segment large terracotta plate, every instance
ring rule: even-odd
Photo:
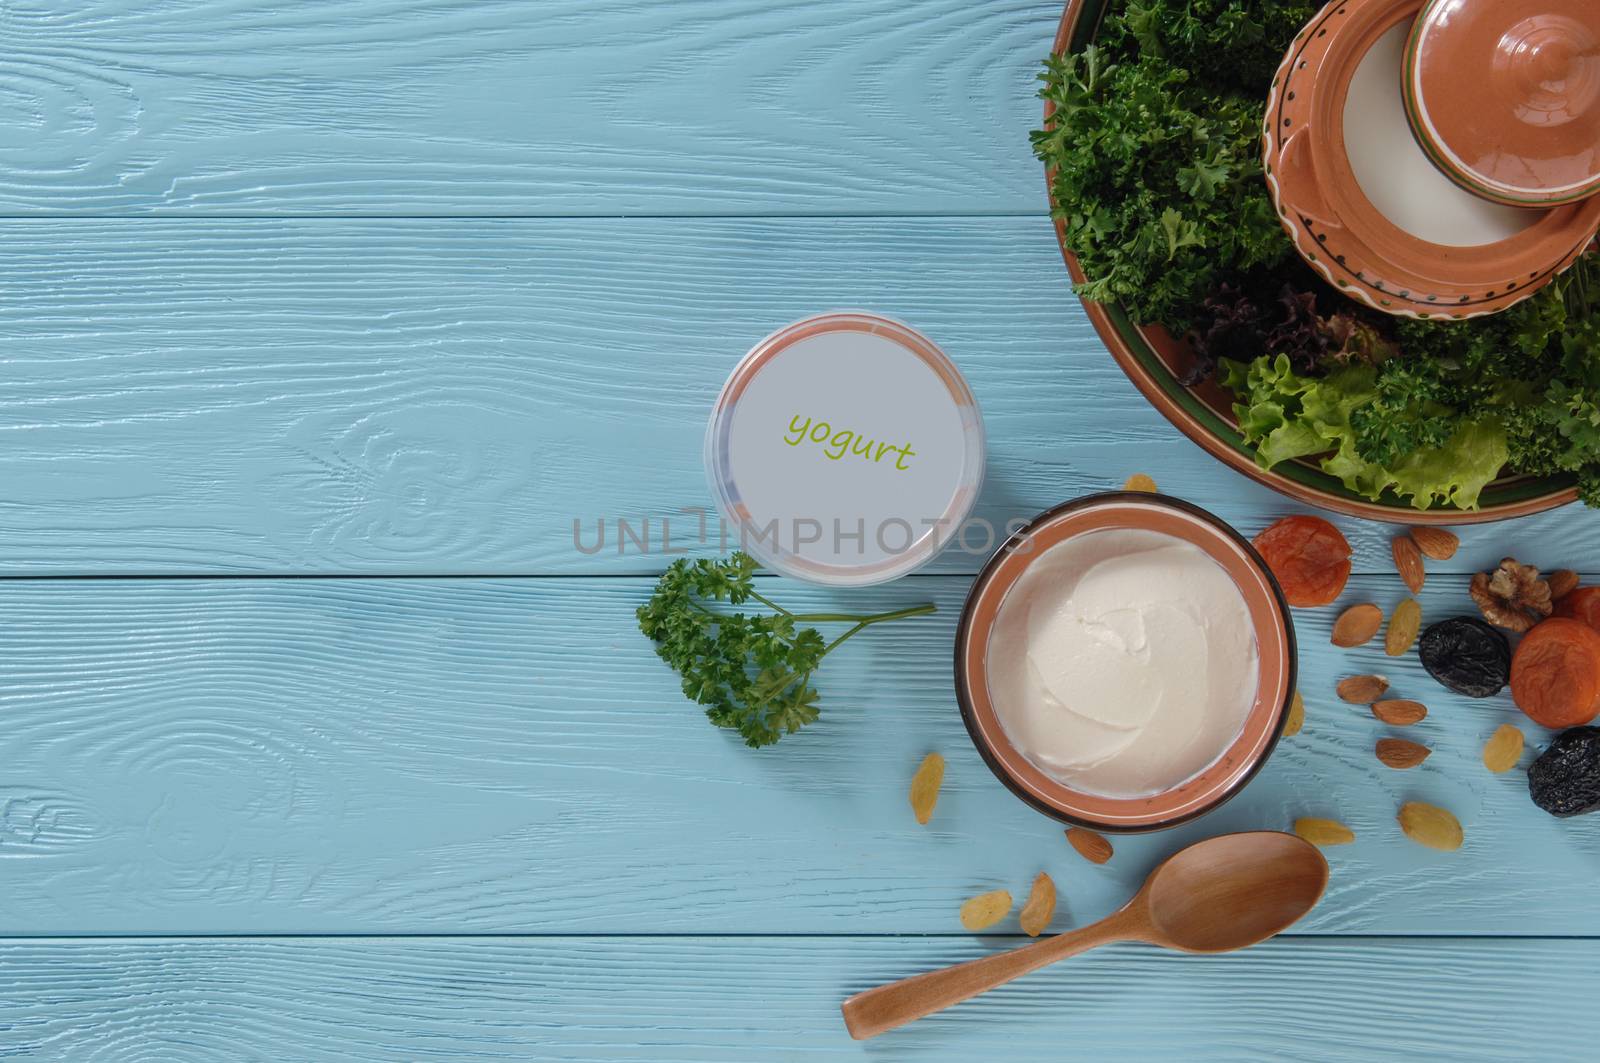
[[[1421,511],[1392,494],[1375,503],[1351,491],[1309,462],[1286,462],[1266,471],[1255,462],[1254,448],[1243,440],[1231,411],[1232,395],[1213,383],[1191,388],[1178,383],[1193,356],[1187,346],[1159,327],[1135,325],[1118,305],[1084,301],[1085,310],[1110,352],[1141,393],[1183,433],[1221,461],[1257,481],[1299,501],[1355,517],[1405,524],[1460,524],[1493,522],[1545,511],[1577,500],[1576,490],[1567,477],[1504,477],[1484,489],[1478,510],[1466,511],[1447,506]],[[1054,51],[1078,50],[1091,42],[1111,0],[1067,0],[1054,45]],[[1056,232],[1066,264],[1074,282],[1085,279],[1075,255],[1066,247],[1064,226],[1057,221]],[[1046,104],[1045,121],[1050,122],[1051,108]]]

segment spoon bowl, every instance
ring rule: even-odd
[[[1219,836],[1183,849],[1158,867],[1141,891],[1150,923],[1160,937],[1154,943],[1188,953],[1214,953],[1230,951],[1258,943],[1285,930],[1313,908],[1324,892],[1328,878],[1328,865],[1319,850],[1295,835],[1276,832],[1254,832]]]
[[[1328,881],[1328,867],[1319,850],[1296,835],[1265,831],[1224,835],[1196,843],[1167,859],[1153,871],[1139,891],[1124,907],[1098,923],[1011,950],[867,990],[846,1000],[841,1008],[848,1031],[855,1039],[867,1039],[968,999],[1063,958],[1115,941],[1139,941],[1187,953],[1220,953],[1246,947],[1276,935],[1310,911],[1320,899]]]

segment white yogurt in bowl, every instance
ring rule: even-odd
[[[1166,829],[1215,809],[1246,786],[1271,754],[1286,721],[1296,684],[1295,639],[1286,601],[1265,562],[1239,533],[1204,509],[1164,495],[1117,492],[1079,498],[1041,514],[1018,532],[985,564],[965,602],[955,641],[955,687],[963,721],[987,767],[1018,797],[1049,816],[1093,829],[1126,832]]]
[[[1261,665],[1246,600],[1229,574],[1197,545],[1171,535],[1139,529],[1112,529],[1087,533],[1051,546],[1032,562],[1002,600],[990,637],[988,678],[995,711],[1008,738],[1035,766],[1074,790],[1113,797],[1141,797],[1171,790],[1215,762],[1238,736],[1256,700]]]

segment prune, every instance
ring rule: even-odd
[[[1489,624],[1475,617],[1460,616],[1435,623],[1424,632],[1419,642],[1419,656],[1424,667],[1435,679],[1450,690],[1474,698],[1489,698],[1504,688],[1510,677],[1511,651],[1506,637]]]
[[[1600,727],[1582,726],[1561,733],[1528,769],[1529,793],[1535,804],[1553,816],[1568,817],[1600,810]]]

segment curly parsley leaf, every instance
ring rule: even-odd
[[[1260,165],[1261,97],[1286,44],[1311,13],[1311,5],[1292,1],[1264,5],[1246,0],[1130,0],[1108,19],[1094,46],[1046,60],[1040,95],[1055,107],[1051,127],[1032,134],[1034,151],[1051,171],[1055,213],[1088,279],[1077,290],[1086,299],[1120,304],[1139,323],[1160,323],[1181,335],[1206,296],[1231,275],[1282,266],[1293,251],[1271,206]]]
[[[767,746],[817,720],[819,693],[811,679],[824,658],[848,639],[871,625],[935,612],[935,605],[927,604],[879,614],[793,613],[755,591],[756,561],[739,551],[724,560],[676,560],[661,577],[650,600],[636,611],[641,631],[656,644],[656,653],[680,675],[685,696],[703,706],[712,724],[737,730],[750,747]],[[847,623],[853,626],[829,642],[811,623]],[[754,601],[772,611],[749,613],[721,608]]]

